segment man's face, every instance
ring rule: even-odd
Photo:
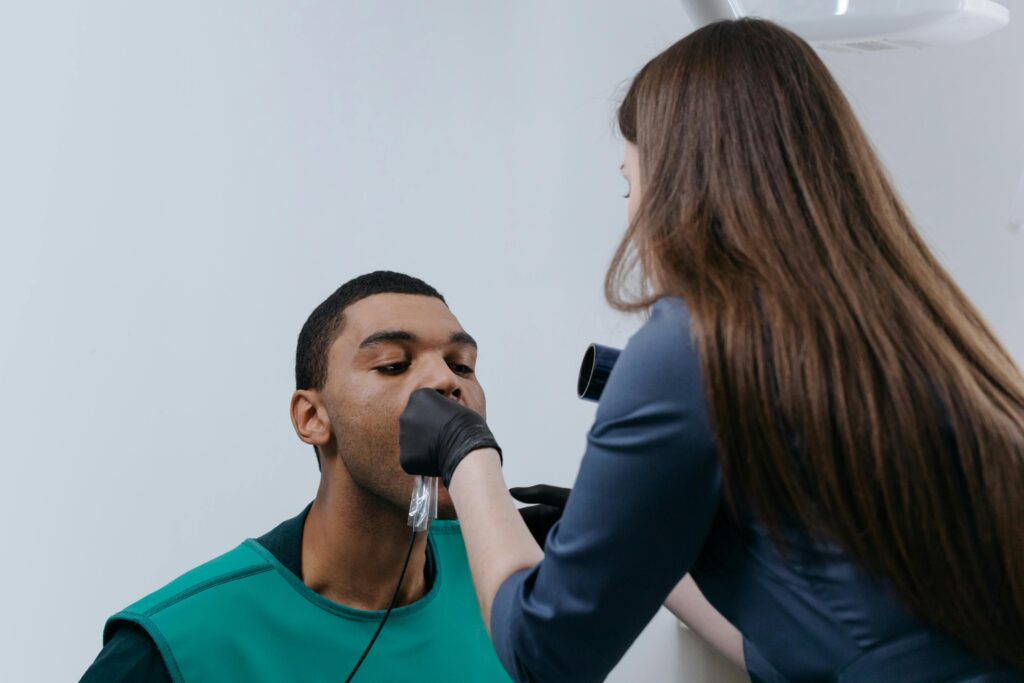
[[[327,380],[321,394],[328,414],[339,457],[356,484],[403,509],[408,507],[414,479],[401,469],[399,461],[399,418],[412,392],[421,388],[432,388],[485,416],[485,396],[475,374],[477,346],[444,303],[435,297],[400,294],[380,294],[364,298],[345,309],[343,332],[329,348]],[[440,489],[439,512],[441,517],[454,518],[454,507],[443,485]]]

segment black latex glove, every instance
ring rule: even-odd
[[[405,472],[416,475],[440,477],[447,488],[458,464],[472,451],[482,448],[494,448],[501,455],[501,450],[481,415],[432,389],[425,388],[413,392],[405,409],[400,418],[400,463]]]
[[[514,487],[509,489],[510,494],[518,501],[531,504],[518,510],[539,546],[544,547],[548,533],[552,527],[561,517],[572,489],[548,485],[535,485],[528,487]]]

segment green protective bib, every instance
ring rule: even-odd
[[[337,604],[312,591],[254,539],[248,539],[235,549],[200,566],[111,617],[105,626],[104,643],[111,638],[118,622],[129,621],[141,625],[155,641],[176,683],[225,682],[265,682],[342,683],[365,649],[384,612],[356,610]],[[430,591],[415,603],[394,609],[379,638],[355,677],[356,682],[510,681],[492,647],[480,615],[458,521],[434,521],[429,532],[429,552],[433,553],[436,575]]]

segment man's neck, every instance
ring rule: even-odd
[[[302,543],[302,579],[308,587],[330,600],[355,609],[368,610],[383,610],[389,606],[410,543],[411,533],[405,513],[387,502],[362,490],[348,479],[347,473],[329,479],[326,471],[305,522]],[[407,570],[400,589],[396,606],[406,605],[421,598],[429,588],[425,577],[426,555],[426,534],[419,534],[415,541]]]

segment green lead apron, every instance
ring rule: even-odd
[[[264,682],[342,683],[367,645],[384,613],[350,609],[318,595],[280,564],[273,555],[251,538],[235,549],[191,571],[108,619],[103,640],[108,642],[119,622],[136,622],[154,638],[175,683],[226,682]],[[394,609],[379,638],[356,676],[357,681],[390,682],[480,682],[509,680],[495,654],[480,617],[458,521],[434,521],[429,532],[429,552],[433,553],[436,576],[429,593],[413,604]]]

